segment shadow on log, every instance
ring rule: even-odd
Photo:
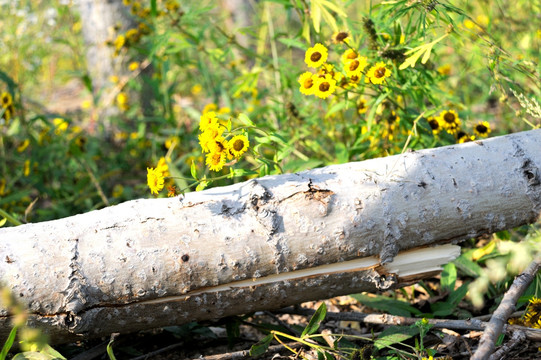
[[[471,143],[413,152],[361,162],[330,166],[300,173],[266,177],[174,198],[138,200],[58,220],[0,229],[0,279],[30,310],[29,324],[45,329],[55,343],[106,335],[216,318],[363,291],[375,291],[403,286],[440,271],[440,266],[460,255],[459,241],[537,221],[541,205],[540,168],[541,160],[541,129]],[[0,307],[0,339],[9,333],[11,317],[5,309]]]

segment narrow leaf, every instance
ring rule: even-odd
[[[375,349],[381,349],[406,340],[414,336],[419,334],[420,331],[418,327],[394,326],[386,329],[380,334],[374,343]]]
[[[114,341],[114,340],[112,337],[111,339],[107,346],[106,351],[108,355],[110,360],[116,360],[116,358],[113,352],[112,345]]]
[[[17,327],[14,327],[10,332],[10,333],[4,344],[4,345],[0,353],[0,360],[5,360],[6,357],[14,342],[16,335],[17,331]]]
[[[239,113],[238,119],[240,122],[246,126],[255,126],[255,125],[249,118],[246,114],[242,113],[240,115]]]
[[[196,166],[194,161],[193,159],[190,167],[191,176],[195,179],[197,180],[198,179],[197,175],[197,171]]]
[[[321,323],[324,319],[327,311],[325,303],[322,303],[317,310],[313,315],[308,324],[301,334],[301,338],[307,335],[310,335],[314,333],[318,330]]]
[[[440,282],[442,290],[444,290],[453,291],[454,289],[457,276],[456,266],[452,263],[447,263],[443,268],[443,270],[441,274],[441,278]]]
[[[250,356],[258,356],[264,354],[267,350],[270,344],[273,339],[273,334],[269,334],[251,347],[249,353]]]
[[[319,4],[319,0],[312,0],[311,3],[311,15],[314,28],[317,34],[320,32],[321,14],[321,9]]]
[[[334,3],[330,1],[324,0],[320,0],[321,4],[326,7],[337,13],[340,17],[342,17],[346,18],[347,16],[346,12],[337,4]]]
[[[329,11],[323,7],[321,8],[321,12],[326,22],[330,25],[334,32],[338,32],[338,29],[335,18],[334,17],[331,13],[327,12]]]
[[[389,313],[392,315],[401,316],[410,316],[413,314],[418,315],[422,313],[414,307],[403,301],[392,299],[384,296],[378,295],[374,296],[370,296],[363,294],[355,294],[350,296],[352,297],[361,303],[373,309],[378,310]]]
[[[211,182],[207,181],[203,181],[205,180],[201,181],[198,185],[197,184],[196,191],[201,191],[205,189],[209,184]]]

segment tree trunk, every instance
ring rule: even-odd
[[[30,323],[45,328],[55,342],[72,340],[82,335],[97,336],[215,318],[284,306],[306,301],[363,291],[373,291],[401,286],[440,270],[439,266],[457,257],[460,249],[455,245],[443,245],[536,221],[541,207],[540,173],[541,159],[541,129],[496,138],[353,163],[334,165],[301,173],[271,176],[173,198],[137,200],[59,220],[0,229],[0,274],[2,282],[30,308]],[[7,336],[11,317],[5,308],[0,308],[0,338]]]
[[[124,6],[122,0],[79,0],[79,11],[81,16],[82,26],[82,31],[86,47],[86,53],[87,67],[92,83],[94,96],[98,96],[101,98],[108,98],[108,94],[112,91],[112,86],[109,86],[109,78],[113,75],[121,76],[128,73],[127,67],[122,56],[114,57],[114,47],[107,45],[107,40],[113,40],[117,33],[123,32],[130,28],[136,27],[136,23],[129,13],[130,11],[129,7]],[[118,113],[114,106],[114,101],[101,111],[100,120],[104,120],[107,117]],[[114,28],[118,26],[119,30],[115,33]]]

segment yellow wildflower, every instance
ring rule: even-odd
[[[249,149],[249,142],[248,138],[244,135],[236,135],[228,142],[229,146],[229,151],[234,157],[238,158]]]
[[[315,83],[313,75],[311,72],[305,72],[299,76],[298,81],[300,85],[299,89],[302,94],[307,95],[313,95],[315,92]]]
[[[207,128],[211,126],[215,126],[218,122],[218,118],[216,117],[216,113],[212,111],[208,111],[210,112],[205,112],[200,116],[199,129],[204,132]]]
[[[486,137],[490,134],[491,130],[490,125],[487,121],[480,121],[479,123],[475,125],[474,130],[474,134],[479,137]]]
[[[217,124],[214,124],[214,125],[207,127],[203,133],[199,135],[199,142],[203,152],[209,152],[211,151],[210,146],[211,146],[211,142],[218,137],[221,136],[225,129]]]
[[[168,167],[167,161],[166,161],[165,157],[161,157],[157,165],[156,170],[157,171],[161,172],[164,177],[165,177],[169,176]]]
[[[201,85],[200,84],[196,84],[192,86],[191,91],[192,95],[199,95],[197,94],[201,93],[202,89],[203,89]]]
[[[329,75],[327,75],[323,77],[318,77],[316,78],[315,89],[315,95],[323,99],[327,98],[330,95],[335,92],[336,86],[336,81]]]
[[[336,44],[341,43],[349,43],[350,39],[350,33],[347,31],[339,31],[334,33],[331,40],[332,40],[332,42]]]
[[[370,68],[367,73],[366,81],[367,83],[369,82],[373,84],[381,84],[385,82],[386,78],[390,76],[391,74],[391,70],[386,68],[386,64],[383,62],[378,62],[378,63]]]
[[[313,68],[317,68],[326,62],[328,56],[328,52],[327,48],[323,45],[318,43],[311,47],[307,50],[305,54],[305,62],[308,66]]]
[[[209,153],[206,157],[206,163],[209,167],[210,170],[215,171],[220,171],[223,167],[225,165],[226,159],[226,153],[224,152],[218,153],[220,152],[211,152],[213,153]]]
[[[128,66],[128,67],[130,71],[134,71],[138,69],[139,67],[139,63],[136,61],[131,62]]]
[[[25,139],[23,143],[17,147],[17,151],[20,153],[22,152],[29,146],[30,142],[28,139]]]
[[[202,113],[202,114],[206,114],[208,112],[212,111],[216,111],[218,109],[217,105],[213,103],[209,103],[203,108]]]
[[[117,105],[121,110],[125,111],[129,109],[129,103],[128,105],[129,99],[129,95],[123,92],[121,92],[117,95],[116,100]]]
[[[147,168],[147,184],[150,189],[152,194],[156,194],[156,195],[163,189],[164,185],[164,178],[163,173],[153,168]]]
[[[68,122],[61,118],[55,118],[53,119],[53,123],[55,126],[55,134],[58,135],[59,135],[67,130],[68,126]]]
[[[28,159],[26,160],[25,160],[23,168],[23,173],[25,177],[29,176],[30,172],[30,160]]]

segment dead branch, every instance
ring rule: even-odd
[[[494,351],[496,341],[502,331],[507,320],[513,311],[515,311],[515,305],[519,298],[533,280],[541,265],[540,260],[534,260],[523,273],[517,276],[509,289],[505,294],[500,304],[494,313],[485,330],[481,338],[479,346],[472,358],[472,360],[486,360]]]

